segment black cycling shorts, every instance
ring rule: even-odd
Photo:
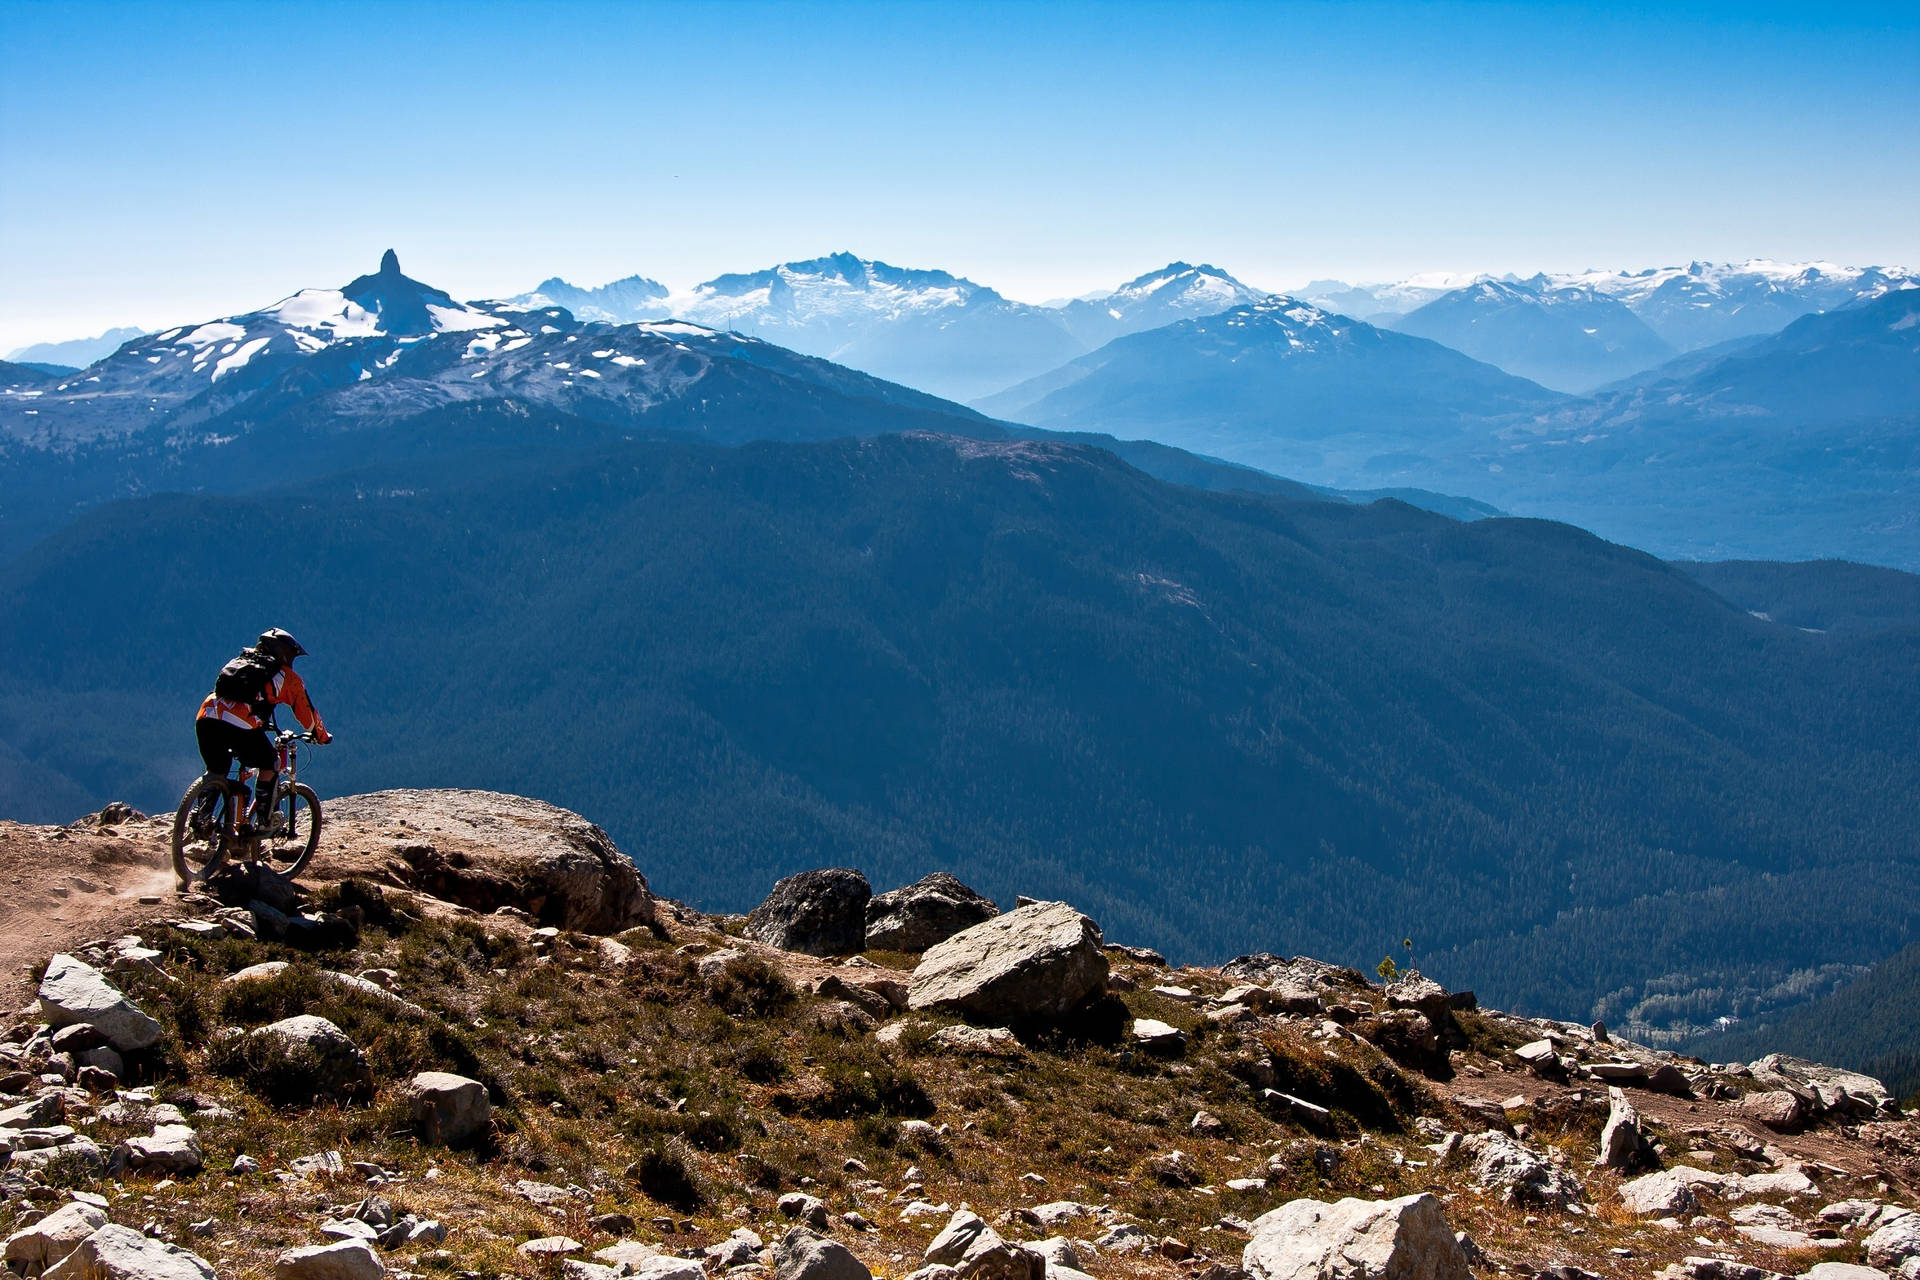
[[[201,718],[196,720],[196,738],[200,752],[209,772],[222,777],[226,776],[233,761],[237,759],[245,769],[274,770],[277,763],[275,750],[264,728],[246,729],[218,719]]]

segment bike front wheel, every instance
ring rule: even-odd
[[[297,876],[308,864],[317,846],[322,820],[321,804],[313,790],[305,785],[296,783],[275,808],[271,829],[259,836],[259,860],[287,879]]]
[[[231,801],[221,783],[203,775],[188,788],[174,817],[171,835],[172,862],[180,888],[184,890],[207,879],[219,870],[227,861],[229,817],[226,810]]]

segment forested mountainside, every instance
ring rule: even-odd
[[[1882,1078],[1899,1097],[1908,1098],[1920,1094],[1920,943],[1915,943],[1826,995],[1771,1016],[1737,1024],[1724,1031],[1701,1036],[1688,1043],[1687,1050],[1720,1061],[1737,1060],[1756,1045],[1765,1045],[1765,1052],[1783,1052],[1803,1056],[1824,1055],[1822,1060],[1840,1062]]]
[[[1503,518],[1462,524],[1391,501],[1365,507],[1169,486],[1089,447],[925,436],[731,448],[633,441],[561,455],[508,432],[456,468],[405,460],[249,497],[163,496],[101,507],[0,570],[0,809],[59,819],[110,796],[165,808],[198,770],[188,721],[215,668],[271,614],[315,651],[304,667],[341,743],[308,762],[326,793],[395,785],[506,786],[595,813],[647,865],[705,906],[746,907],[742,887],[805,866],[851,862],[890,882],[962,866],[986,893],[1044,893],[1090,904],[1127,935],[1195,960],[1270,949],[1371,964],[1410,937],[1420,966],[1517,1008],[1673,1028],[1760,1009],[1804,969],[1873,962],[1906,944],[1920,920],[1912,841],[1920,794],[1911,747],[1918,641],[1910,632],[1818,636],[1749,616],[1676,568],[1561,525]],[[284,555],[284,577],[263,573],[262,547]]]

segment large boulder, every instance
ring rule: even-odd
[[[275,1280],[378,1280],[385,1275],[385,1266],[371,1245],[366,1240],[353,1239],[285,1251],[275,1260]]]
[[[871,1272],[844,1246],[803,1226],[794,1226],[774,1246],[775,1280],[872,1280]]]
[[[327,1019],[313,1015],[297,1015],[247,1032],[250,1053],[271,1053],[279,1055],[286,1068],[307,1072],[313,1096],[333,1098],[365,1097],[372,1092],[371,1069],[360,1049],[342,1029]]]
[[[1422,1194],[1386,1201],[1342,1200],[1332,1204],[1306,1199],[1296,1200],[1254,1220],[1250,1240],[1243,1250],[1242,1266],[1254,1280],[1472,1280],[1468,1262],[1435,1196]]]
[[[343,871],[360,871],[392,877],[411,889],[484,913],[508,906],[529,912],[541,925],[592,933],[613,933],[655,922],[655,903],[643,875],[602,829],[569,810],[523,797],[474,790],[393,790],[329,800],[327,810],[329,860]]]
[[[828,868],[801,872],[778,882],[763,903],[748,916],[744,935],[751,940],[787,951],[823,956],[852,955],[865,949],[867,908],[872,896],[868,881],[860,871],[844,868]]]
[[[214,1268],[202,1257],[178,1246],[155,1240],[131,1228],[110,1223],[100,1227],[78,1244],[66,1258],[46,1271],[43,1280],[217,1280]]]
[[[1105,992],[1109,969],[1100,930],[1092,920],[1063,902],[1032,903],[967,929],[928,950],[913,973],[908,1002],[912,1009],[938,1009],[1000,1022],[1061,1017]]]
[[[14,1233],[7,1239],[3,1256],[9,1269],[30,1276],[38,1275],[42,1270],[66,1258],[83,1241],[108,1222],[106,1212],[94,1206],[78,1202],[69,1202],[37,1222]]]
[[[1814,1093],[1827,1109],[1842,1110],[1858,1109],[1869,1112],[1891,1104],[1893,1097],[1885,1084],[1876,1077],[1832,1067],[1789,1055],[1775,1053],[1749,1064],[1749,1069],[1757,1081],[1774,1087],[1791,1088],[1795,1086]],[[1858,1104],[1857,1108],[1849,1107],[1847,1103]]]
[[[904,952],[922,952],[961,931],[999,915],[998,906],[950,874],[936,871],[911,884],[873,897],[866,908],[866,944],[867,948]]]
[[[486,1087],[478,1081],[452,1073],[430,1071],[416,1074],[402,1091],[410,1108],[416,1135],[427,1144],[457,1146],[471,1142],[487,1133],[491,1122],[491,1106]]]
[[[101,972],[68,954],[57,954],[50,960],[37,992],[43,1017],[54,1029],[77,1024],[93,1027],[113,1049],[123,1053],[148,1048],[160,1039],[161,1025],[138,1008]]]

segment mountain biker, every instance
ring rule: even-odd
[[[289,632],[273,627],[221,669],[212,691],[202,703],[196,719],[196,740],[209,773],[224,779],[233,761],[255,774],[250,824],[258,831],[270,826],[277,758],[265,726],[272,720],[274,706],[287,705],[304,728],[312,732],[319,743],[328,743],[331,737],[312,705],[303,680],[292,668],[294,659],[307,653]]]

